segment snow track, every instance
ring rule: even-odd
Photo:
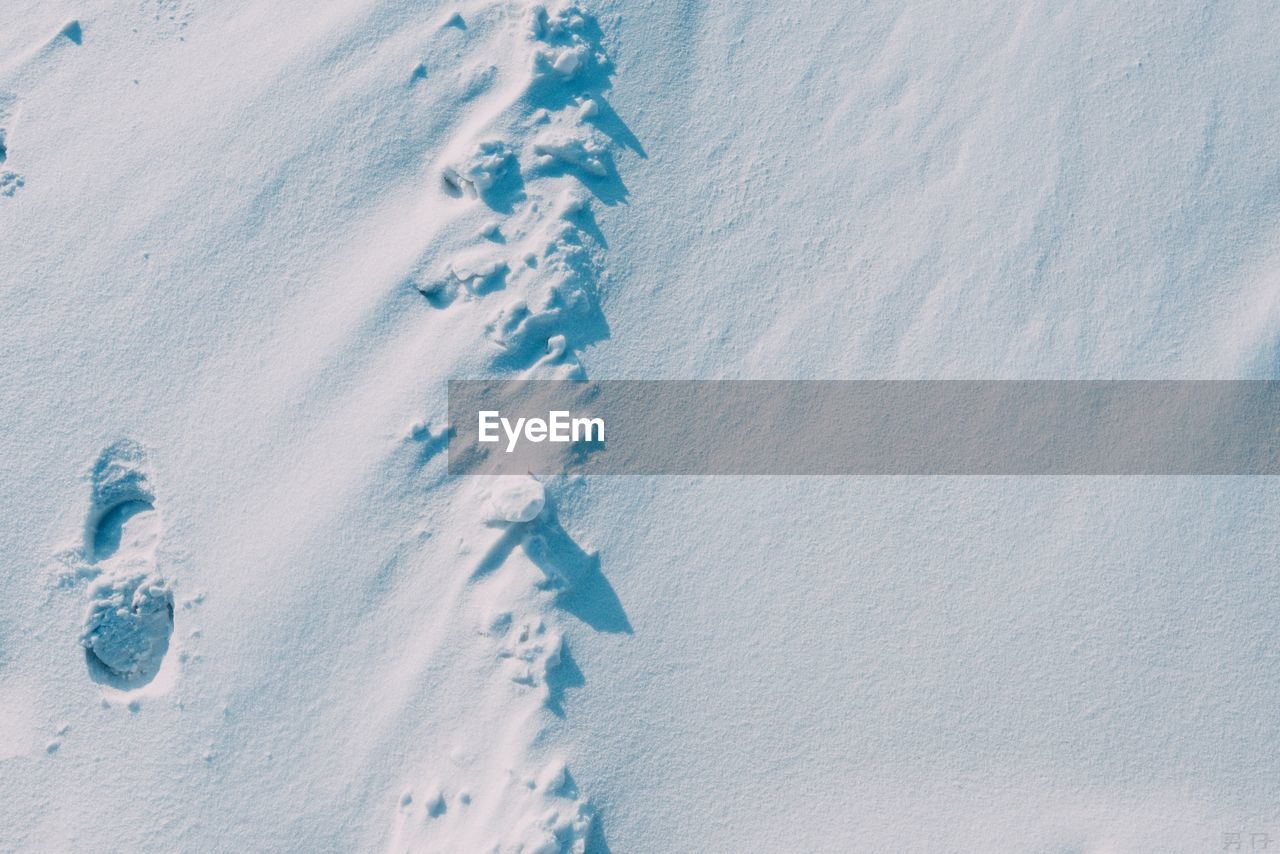
[[[611,204],[626,196],[604,136],[592,124],[611,72],[595,22],[572,5],[552,11],[534,4],[517,23],[503,18],[497,25],[504,39],[495,52],[508,60],[492,82],[495,93],[447,146],[441,169],[441,189],[454,201],[455,219],[427,251],[411,281],[433,311],[483,313],[490,371],[555,379],[584,376],[581,350],[608,334],[598,303],[604,256],[591,210],[591,196]],[[462,554],[473,555],[468,588],[459,595],[460,612],[480,613],[477,630],[491,650],[493,678],[506,686],[485,691],[487,707],[467,712],[486,721],[405,791],[400,800],[392,849],[398,851],[583,852],[593,830],[593,809],[554,749],[538,743],[546,714],[562,714],[567,656],[556,600],[581,580],[560,560],[565,542],[549,550],[547,533],[559,534],[573,552],[585,554],[557,525],[543,485],[528,477],[469,483],[467,503],[481,524],[460,538]],[[447,22],[464,38],[472,29],[465,11]]]

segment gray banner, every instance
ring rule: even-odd
[[[1139,475],[1280,474],[1280,381],[627,381],[565,382],[492,380],[449,382],[449,471],[453,474],[539,474],[814,475],[904,474],[989,475]]]

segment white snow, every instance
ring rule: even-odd
[[[1264,4],[704,4],[344,3],[13,0],[0,11],[0,752],[0,851],[1211,851],[1260,833],[1280,841],[1279,485],[1266,478],[451,478],[445,471],[448,378],[1274,378],[1280,337],[1280,16]]]
[[[483,487],[486,505],[486,516],[488,520],[493,521],[522,523],[532,521],[543,510],[545,503],[545,491],[541,483],[531,477],[523,476],[504,476],[486,479]]]
[[[533,149],[536,154],[548,160],[558,160],[571,167],[576,167],[596,176],[604,176],[608,174],[608,168],[603,160],[604,146],[593,139],[591,135],[581,132],[575,135],[553,132],[546,132],[538,136],[534,143]]]
[[[454,188],[464,189],[474,197],[488,192],[506,172],[512,153],[504,142],[497,140],[483,140],[464,158],[456,164],[444,167],[444,177]]]

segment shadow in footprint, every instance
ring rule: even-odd
[[[555,306],[556,312],[547,312],[540,316],[530,316],[525,322],[520,335],[507,339],[502,348],[493,354],[491,361],[496,369],[515,371],[525,370],[547,356],[548,340],[551,335],[563,335],[571,350],[580,351],[591,345],[610,338],[610,331],[595,295],[583,289],[584,299],[571,311],[565,306]]]
[[[609,244],[590,206],[584,206],[581,210],[567,218],[580,230],[589,237],[604,250],[608,250]]]
[[[616,144],[622,145],[631,150],[643,159],[647,159],[647,153],[642,146],[639,140],[608,102],[601,95],[597,94],[593,97],[599,107],[596,115],[587,120],[608,137]]]
[[[100,522],[113,510],[120,505],[134,501],[153,502],[154,497],[147,471],[146,455],[142,447],[128,439],[118,441],[107,448],[100,454],[91,472],[91,508],[87,520],[91,546]]]
[[[146,513],[154,512],[154,508],[149,501],[139,499],[126,501],[108,510],[100,519],[93,534],[91,548],[91,558],[95,561],[105,560],[113,556],[119,549],[126,527],[134,528],[141,519],[135,519]]]
[[[560,238],[561,248],[557,262],[563,267],[557,272],[578,286],[572,302],[556,297],[548,309],[537,314],[526,314],[518,324],[519,334],[506,337],[502,342],[502,349],[492,355],[492,363],[496,369],[520,371],[526,369],[546,356],[549,336],[563,335],[570,350],[579,351],[609,338],[611,333],[600,304],[598,263],[576,230],[595,239],[598,226],[589,212],[585,210],[574,215],[573,222],[579,229],[566,231]]]
[[[484,169],[492,173],[492,182],[478,187],[478,176],[471,173],[477,171],[475,165],[447,169],[441,176],[442,190],[452,198],[477,198],[495,212],[507,215],[513,213],[517,205],[526,199],[526,187],[517,161],[502,145],[491,142],[482,143],[476,157],[481,159],[495,148],[500,148],[501,164],[485,164]]]
[[[603,814],[597,811],[593,818],[590,831],[586,843],[585,850],[586,854],[611,854],[611,849],[605,835]]]
[[[602,96],[611,89],[614,65],[599,49],[604,37],[596,19],[589,15],[581,15],[581,26],[576,34],[591,48],[588,60],[576,71],[571,79],[565,80],[553,74],[545,74],[532,83],[528,92],[529,101],[552,112],[568,107],[576,107],[583,96],[589,96],[597,103],[598,113],[588,120],[615,143],[628,148],[642,158],[647,159],[647,153],[636,136]],[[559,47],[573,47],[573,36],[547,34],[544,39],[548,44]]]
[[[414,432],[412,439],[421,443],[416,462],[419,467],[424,466],[440,453],[444,451],[448,446],[449,441],[454,432],[452,427],[445,427],[437,432],[433,432],[427,428]]]
[[[560,525],[549,503],[542,516],[533,522],[524,543],[526,554],[560,589],[557,600],[559,606],[597,631],[632,634],[633,630],[616,593],[600,569],[599,554],[584,551]]]
[[[611,206],[627,201],[629,192],[617,172],[612,156],[606,151],[597,155],[604,166],[606,174],[597,175],[577,166],[568,164],[561,160],[548,160],[538,165],[537,173],[550,177],[570,176],[576,179],[604,204]]]
[[[525,539],[530,523],[516,523],[508,526],[500,538],[494,542],[480,559],[471,575],[471,581],[476,580],[498,569],[506,560],[512,552]]]
[[[526,199],[526,190],[524,180],[516,161],[512,158],[503,172],[492,185],[478,194],[479,198],[490,208],[496,212],[506,215],[513,213],[517,205]]]
[[[562,647],[558,665],[549,672],[546,678],[548,693],[546,704],[547,708],[558,717],[563,719],[565,715],[563,704],[565,690],[582,687],[585,683],[584,676],[573,657],[567,645],[567,640],[562,640]]]
[[[586,552],[572,539],[559,523],[550,501],[542,514],[532,522],[509,524],[503,533],[481,557],[471,575],[473,581],[500,568],[517,546],[521,546],[529,558],[546,576],[551,587],[557,590],[557,605],[598,631],[631,634],[633,630],[616,593],[601,571],[599,555]]]

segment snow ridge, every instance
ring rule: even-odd
[[[432,247],[410,281],[433,311],[483,311],[488,369],[502,375],[561,379],[584,378],[583,349],[608,335],[598,301],[603,275],[603,245],[591,211],[592,197],[610,205],[626,198],[611,152],[611,138],[596,125],[612,72],[596,22],[573,5],[552,9],[536,4],[508,29],[506,44],[518,61],[511,70],[516,80],[485,122],[458,132],[440,164],[441,188],[458,205],[457,228],[444,230],[445,242]],[[488,648],[494,679],[507,684],[493,695],[489,715],[503,722],[487,744],[459,745],[445,768],[436,768],[402,793],[391,848],[403,851],[585,852],[596,830],[594,806],[578,789],[563,759],[540,743],[548,712],[562,718],[561,695],[573,668],[557,605],[569,590],[599,573],[597,559],[579,546],[556,520],[554,496],[583,488],[582,481],[543,483],[530,477],[484,479],[463,487],[464,498],[476,516],[459,552],[478,556],[470,566],[470,597],[480,616],[477,629]],[[467,32],[467,16],[456,12],[445,25]]]

